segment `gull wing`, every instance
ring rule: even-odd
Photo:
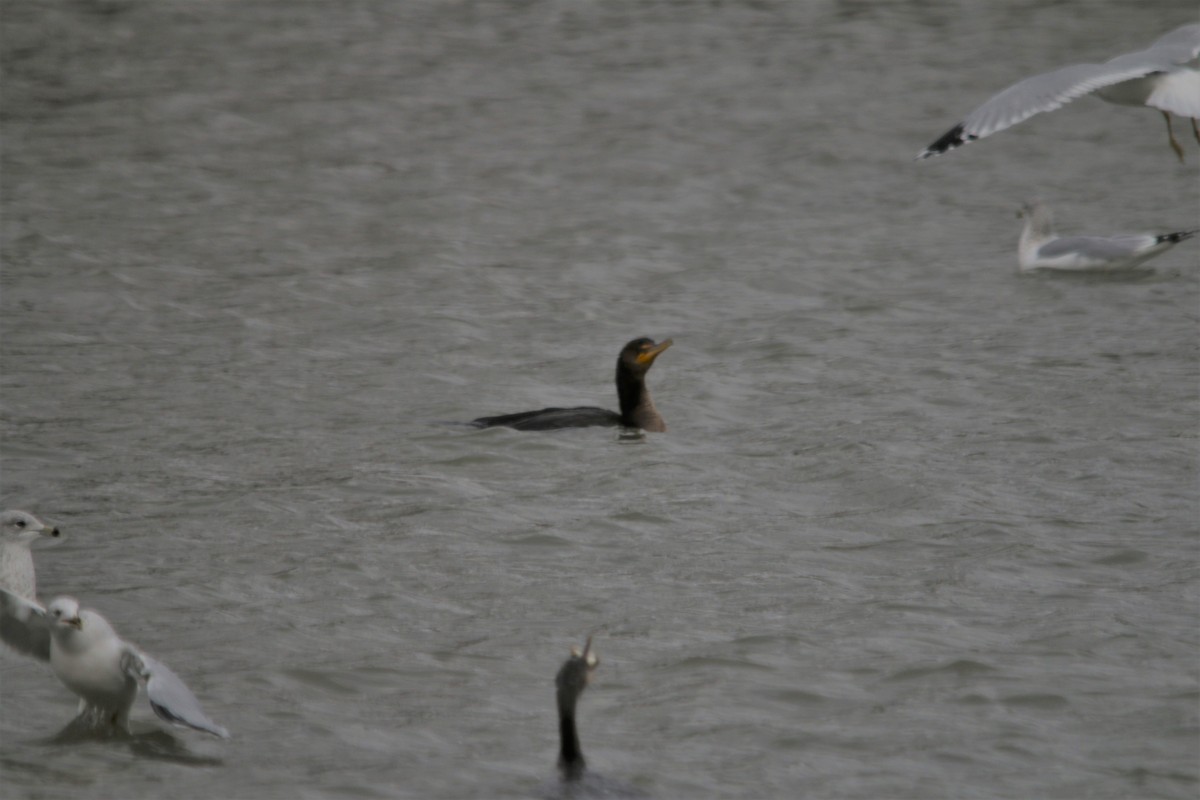
[[[1200,50],[1200,25],[1187,25],[1168,33],[1144,50],[1118,56],[1102,64],[1075,64],[1024,79],[994,95],[918,155],[918,159],[940,155],[959,146],[988,136],[1017,124],[1034,115],[1056,109],[1079,97],[1113,85],[1161,73],[1170,73],[1173,79],[1153,94],[1147,104],[1153,107],[1187,115],[1193,101],[1180,101],[1175,95],[1191,96],[1196,77],[1192,71],[1179,69],[1195,59]]]
[[[1024,79],[995,95],[968,115],[963,121],[947,132],[918,155],[918,159],[939,155],[964,144],[983,138],[1008,128],[1034,115],[1056,109],[1079,97],[1105,87],[1151,74],[1159,68],[1141,63],[1123,65],[1077,64]]]
[[[1122,235],[1110,237],[1086,236],[1069,236],[1051,240],[1038,249],[1038,256],[1049,258],[1071,255],[1083,260],[1096,263],[1115,262],[1131,258],[1155,245],[1156,237],[1148,235]]]
[[[39,605],[6,590],[0,589],[0,639],[17,651],[43,661],[48,661],[50,657],[51,627],[44,608]]]
[[[1185,64],[1200,56],[1200,24],[1189,24],[1176,29],[1164,35],[1154,42],[1145,52],[1151,52],[1175,64]]]
[[[170,723],[187,727],[223,738],[230,738],[227,729],[210,719],[204,712],[197,698],[176,674],[162,663],[126,644],[126,651],[121,662],[126,672],[138,679],[145,680],[147,694],[152,708],[159,717]]]

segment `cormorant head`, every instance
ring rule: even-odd
[[[588,684],[592,673],[599,665],[598,657],[591,650],[591,637],[589,636],[582,651],[576,645],[571,648],[571,656],[560,669],[556,677],[557,697],[560,710],[573,709],[576,701]]]
[[[650,338],[643,337],[634,340],[625,345],[621,352],[618,363],[638,373],[643,373],[647,371],[661,353],[671,346],[673,342],[670,338],[660,343],[656,343]]]

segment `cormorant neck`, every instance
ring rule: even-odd
[[[666,430],[666,425],[654,404],[649,391],[644,384],[644,373],[639,374],[630,368],[623,362],[619,361],[616,372],[616,381],[619,401],[621,421],[624,426],[654,432],[662,432]]]
[[[573,708],[565,709],[560,707],[559,713],[560,723],[560,751],[558,766],[565,780],[577,780],[582,774],[586,765],[581,749],[575,724]]]

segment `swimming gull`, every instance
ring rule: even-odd
[[[1018,254],[1021,271],[1044,269],[1083,271],[1087,270],[1110,271],[1133,268],[1166,251],[1200,231],[1194,230],[1162,234],[1124,234],[1105,236],[1076,236],[1058,237],[1054,231],[1052,212],[1042,201],[1034,200],[1022,206],[1017,216],[1027,219],[1020,238]]]
[[[0,511],[0,587],[28,600],[36,598],[36,582],[33,558],[30,548],[31,543],[41,536],[60,537],[59,528],[47,525],[28,512],[16,510]]]
[[[1170,114],[1190,118],[1195,137],[1200,141],[1197,119],[1200,115],[1200,73],[1197,69],[1200,52],[1200,24],[1189,24],[1166,34],[1144,50],[1118,56],[1102,64],[1077,64],[1027,78],[996,94],[919,154],[918,159],[940,155],[960,146],[1003,130],[1041,112],[1051,111],[1080,96],[1094,92],[1102,99],[1115,104],[1151,107],[1160,110],[1166,120],[1170,144],[1182,162],[1184,153],[1173,133]]]
[[[159,717],[173,724],[187,727],[227,739],[228,731],[208,717],[191,691],[169,668],[120,638],[105,618],[91,609],[82,609],[74,598],[58,597],[45,608],[5,590],[0,590],[0,639],[22,653],[50,663],[55,674],[66,687],[80,697],[79,715],[98,727],[111,727],[128,732],[129,712],[138,692],[139,681],[145,681],[147,694],[152,708]]]

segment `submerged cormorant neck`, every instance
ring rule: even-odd
[[[586,763],[581,748],[575,723],[573,699],[569,704],[570,708],[564,708],[563,700],[560,696],[559,709],[560,751],[558,762],[558,767],[565,780],[576,780],[581,777],[586,767]]]
[[[631,367],[622,360],[618,360],[616,372],[616,382],[619,401],[621,421],[624,426],[652,432],[662,432],[666,430],[665,422],[655,406],[644,381],[644,371],[640,372]]]
[[[558,766],[564,780],[571,781],[578,780],[583,774],[586,764],[580,745],[575,722],[575,710],[578,699],[586,687],[592,670],[599,664],[598,659],[590,652],[591,638],[589,637],[583,649],[572,648],[571,658],[563,664],[555,678],[557,708],[559,717],[560,747]]]

